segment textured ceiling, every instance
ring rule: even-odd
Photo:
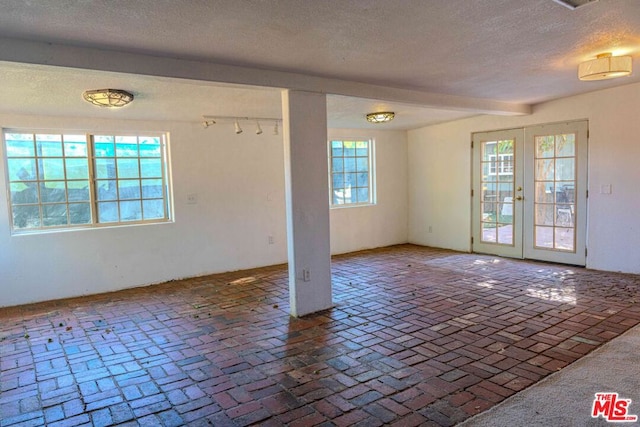
[[[288,72],[449,95],[531,104],[574,94],[640,81],[640,72],[628,78],[599,82],[579,82],[576,76],[577,63],[604,51],[640,55],[640,0],[601,0],[572,11],[550,0],[322,0],[180,0],[38,1],[4,0],[0,3],[0,37],[53,43]],[[0,111],[34,108],[38,100],[13,102],[38,97],[35,87],[54,87],[56,96],[113,84],[123,88],[132,87],[142,100],[170,92],[178,97],[180,120],[195,120],[202,115],[244,115],[259,102],[264,102],[265,113],[280,108],[277,91],[222,87],[202,82],[186,82],[142,76],[121,77],[115,74],[81,73],[65,70],[0,63],[0,78],[12,88],[0,88]],[[407,128],[468,116],[474,112],[427,108],[337,96],[328,101],[330,126],[361,127],[362,113],[387,106],[399,112],[396,128]],[[157,105],[134,111],[135,118],[163,118],[170,108]],[[75,115],[83,115],[84,106],[74,98],[50,113],[61,112],[66,108]],[[46,104],[36,112],[47,114]]]
[[[281,97],[279,89],[233,85],[226,85],[188,80],[36,65],[0,62],[0,113],[15,113],[82,117],[151,120],[168,120],[194,122],[202,121],[202,116],[221,116],[281,118]],[[327,106],[329,127],[338,128],[376,128],[381,126],[367,123],[364,117],[367,112],[392,110],[401,112],[393,122],[384,125],[384,129],[395,130],[408,129],[470,116],[469,112],[435,109],[359,98],[328,95]],[[133,102],[123,109],[106,109],[89,105],[82,97],[82,92],[89,88],[116,88],[128,90],[136,94]]]

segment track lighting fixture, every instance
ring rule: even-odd
[[[237,118],[234,125],[235,129],[235,133],[237,134],[241,134],[243,131],[240,126],[238,121]]]
[[[274,123],[273,135],[279,135],[279,123],[283,120],[278,118],[260,117],[217,116],[202,116],[203,120],[201,123],[205,129],[215,124],[223,122],[233,123],[235,133],[239,134],[244,133],[240,123],[243,121],[255,122],[256,127],[255,132],[256,135],[262,135],[264,132],[259,122],[264,122],[273,121]]]

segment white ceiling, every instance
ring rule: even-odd
[[[203,121],[202,116],[226,116],[282,118],[280,89],[215,83],[162,77],[148,76],[27,64],[0,62],[0,112],[83,117],[149,120]],[[407,129],[469,116],[474,114],[466,111],[444,110],[336,95],[329,95],[327,104],[329,126],[336,128],[377,128],[363,119],[366,112],[394,110],[398,112],[397,118],[383,128],[388,129]],[[106,109],[89,105],[82,97],[82,92],[90,88],[116,88],[128,90],[135,94],[134,102],[122,109]]]
[[[635,58],[640,52],[640,0],[600,0],[572,11],[550,0],[242,0],[147,0],[41,1],[3,0],[0,4],[0,39],[5,40],[25,40],[140,55],[262,69],[265,75],[275,71],[293,72],[309,79],[319,77],[436,95],[448,95],[460,101],[460,109],[450,102],[442,103],[398,102],[380,91],[380,100],[334,95],[327,100],[330,127],[368,127],[362,116],[367,112],[391,109],[397,112],[396,120],[383,126],[389,129],[407,129],[478,114],[463,101],[476,98],[518,104],[530,104],[589,91],[640,81],[639,71],[630,77],[600,82],[581,82],[575,77],[578,63],[606,51],[634,56],[634,66],[640,67]],[[280,97],[278,88],[251,88],[205,81],[136,74],[93,71],[48,66],[50,57],[37,59],[30,65],[11,62],[18,53],[6,50],[0,52],[0,111],[6,112],[145,119],[200,121],[202,115],[280,116]],[[85,104],[80,97],[83,90],[106,87],[128,89],[137,96],[133,104],[120,111],[107,111]]]

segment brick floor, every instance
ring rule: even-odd
[[[85,425],[213,426],[280,425],[303,426],[452,425],[490,407],[574,361],[640,322],[640,277],[564,266],[496,258],[407,245],[333,257],[334,309],[300,319],[289,318],[286,265],[196,278],[108,294],[0,309],[0,426],[76,426]]]

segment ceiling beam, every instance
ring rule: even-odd
[[[199,61],[109,50],[6,38],[0,38],[0,61],[34,64],[153,76],[177,78],[190,80],[289,89],[380,100],[448,110],[467,111],[482,114],[513,115],[523,115],[530,114],[532,110],[531,105],[505,102],[487,99],[432,93],[418,90],[383,86],[344,80],[312,76],[296,73],[228,65]]]

